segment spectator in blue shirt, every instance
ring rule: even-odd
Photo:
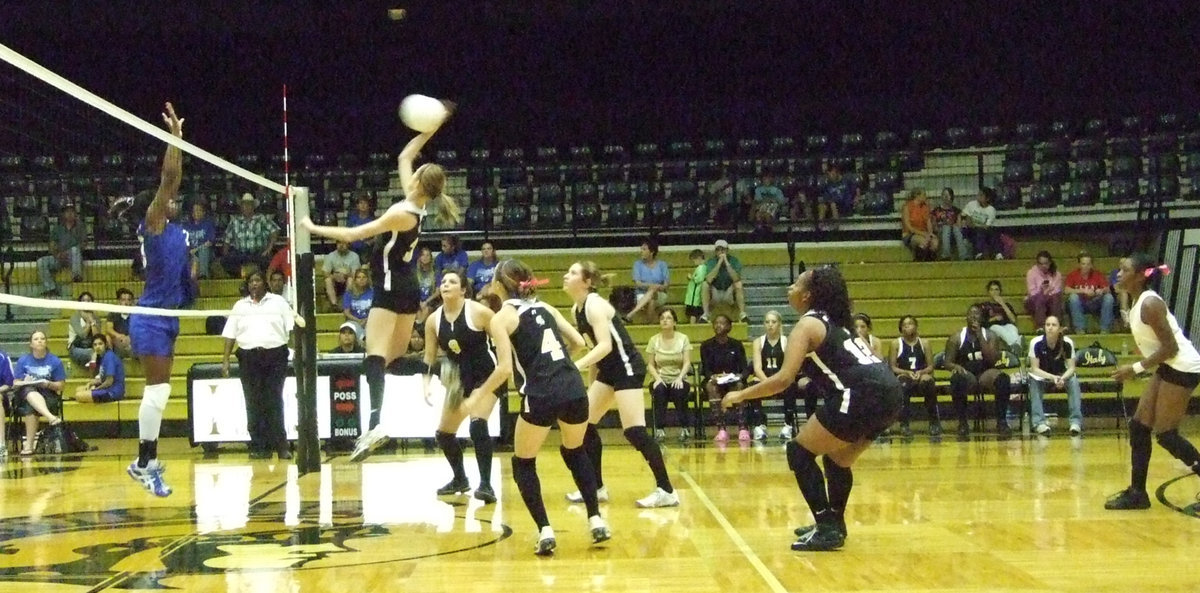
[[[84,403],[106,403],[120,400],[124,398],[125,390],[125,371],[121,358],[109,349],[106,335],[96,335],[92,341],[92,346],[97,362],[97,375],[85,385],[78,387],[74,395],[76,401]]]
[[[830,163],[827,168],[826,184],[818,199],[818,225],[828,217],[831,221],[831,228],[836,228],[837,221],[841,216],[851,214],[859,196],[859,189],[842,175],[841,166],[836,163]]]
[[[786,212],[786,198],[784,192],[776,185],[774,176],[769,174],[764,176],[762,182],[755,188],[752,212],[752,219],[759,228],[768,228],[778,220],[780,213]]]
[[[449,268],[455,268],[465,274],[469,264],[466,252],[462,250],[460,241],[458,237],[454,235],[446,235],[441,238],[441,252],[436,255],[434,259],[434,268],[436,276],[435,284],[439,284],[443,271]]]
[[[352,227],[356,227],[370,222],[376,218],[373,210],[371,204],[370,196],[366,194],[360,194],[355,201],[355,208],[347,215],[347,226]],[[366,240],[360,240],[349,244],[350,250],[358,254],[360,258],[365,260],[369,254],[370,246]]]
[[[187,234],[189,250],[193,258],[192,277],[196,279],[208,278],[212,257],[212,246],[217,234],[215,221],[207,216],[206,204],[201,200],[197,200],[192,204],[191,217],[181,224]]]
[[[360,268],[355,271],[354,278],[343,294],[343,310],[345,318],[360,325],[364,326],[368,314],[373,302],[373,291],[366,269]]]
[[[636,304],[625,316],[626,321],[633,318],[634,314],[645,309],[651,317],[657,318],[660,310],[666,306],[668,298],[667,291],[669,284],[669,269],[666,262],[657,259],[659,248],[657,242],[653,239],[648,239],[642,243],[640,250],[640,258],[634,261],[632,275],[635,286]]]
[[[66,376],[65,369],[60,359],[48,351],[46,335],[43,331],[33,331],[30,340],[30,352],[19,359],[13,369],[15,393],[13,397],[16,415],[23,417],[26,430],[26,440],[20,455],[32,455],[37,432],[39,417],[48,421],[51,426],[59,424],[61,419],[50,412],[47,403],[47,399],[60,397],[65,384]]]
[[[492,241],[485,241],[481,246],[481,255],[480,259],[472,262],[468,268],[466,273],[472,285],[473,292],[477,294],[486,286],[492,282],[498,261]]]

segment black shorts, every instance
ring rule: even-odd
[[[845,391],[831,391],[827,396],[825,405],[817,411],[817,418],[828,431],[841,440],[852,443],[864,440],[871,440],[881,435],[898,417],[904,397],[901,385],[893,376],[890,381],[873,381],[859,388]]]
[[[1200,383],[1200,373],[1191,373],[1178,370],[1165,364],[1159,364],[1155,374],[1162,380],[1172,384],[1181,386],[1189,390],[1194,390]]]
[[[400,289],[388,291],[383,290],[377,286],[373,288],[372,308],[379,308],[403,315],[415,314],[419,311],[421,302],[419,288],[414,282],[410,286],[401,281]]]
[[[596,381],[610,387],[615,391],[632,390],[641,390],[645,384],[645,371],[639,372],[635,371],[632,376],[623,372],[611,372],[602,369],[598,371]]]
[[[522,410],[519,416],[530,424],[541,427],[550,427],[557,421],[569,424],[581,424],[587,422],[589,418],[589,400],[585,397],[556,402],[531,402],[527,396],[522,402]]]

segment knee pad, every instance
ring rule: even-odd
[[[386,367],[385,361],[382,356],[374,355],[369,355],[365,357],[363,364],[364,373],[369,379],[372,377],[380,377],[384,375]]]
[[[560,445],[560,455],[568,467],[568,468],[572,468],[577,457],[586,456],[583,447],[569,448]]]
[[[1151,434],[1151,428],[1134,419],[1129,421],[1129,437],[1132,443],[1133,442],[1143,441],[1148,442]]]
[[[624,436],[637,451],[642,452],[649,444],[651,440],[644,426],[627,427],[624,431]]]
[[[805,448],[794,440],[789,440],[786,445],[786,449],[789,468],[794,472],[799,472],[806,468],[815,464],[815,454]]]
[[[486,419],[472,419],[469,423],[469,431],[472,441],[478,446],[479,443],[485,440],[490,440],[489,428]]]
[[[142,399],[142,405],[153,409],[161,414],[165,410],[170,394],[171,387],[169,383],[160,383],[162,384],[149,385],[145,386]]]
[[[444,451],[460,450],[456,435],[452,433],[439,431],[435,431],[435,440],[440,448]]]
[[[512,468],[514,479],[518,480],[527,475],[536,473],[536,458],[521,458],[514,455],[512,458]]]
[[[965,394],[970,388],[971,380],[962,374],[956,372],[951,374],[950,381],[951,389],[954,394],[959,395]]]
[[[1198,463],[1200,463],[1200,454],[1192,444],[1180,435],[1177,429],[1173,429],[1158,434],[1156,438],[1159,445],[1190,467],[1194,467]]]
[[[998,393],[1002,390],[1009,390],[1011,387],[1011,378],[1009,374],[1002,371],[995,379],[993,383],[994,388]]]

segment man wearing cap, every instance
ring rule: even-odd
[[[339,354],[354,353],[365,354],[365,350],[361,344],[359,339],[358,332],[361,328],[352,322],[347,321],[340,326],[337,345],[328,352],[331,354]]]
[[[244,193],[240,201],[240,215],[230,219],[224,238],[225,253],[221,260],[221,264],[227,275],[234,278],[242,278],[242,268],[247,264],[253,264],[261,271],[265,271],[270,260],[271,250],[278,236],[278,228],[270,218],[263,214],[255,214],[255,200],[252,194]]]
[[[735,303],[737,307],[740,321],[746,321],[748,317],[745,312],[745,302],[743,284],[741,278],[742,265],[737,257],[729,254],[729,243],[722,238],[714,243],[714,256],[707,261],[706,266],[708,272],[705,278],[706,289],[702,291],[702,301],[704,312],[701,319],[708,322],[711,303],[716,302],[728,302]]]
[[[82,246],[86,239],[86,232],[83,225],[79,223],[74,205],[68,204],[62,209],[57,223],[50,232],[49,254],[37,259],[38,271],[43,290],[42,296],[59,296],[59,290],[55,278],[56,270],[69,266],[72,272],[72,281],[77,282],[82,281],[83,273]]]

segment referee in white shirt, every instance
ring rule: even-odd
[[[258,459],[270,458],[273,452],[277,452],[280,459],[292,459],[284,425],[282,387],[288,372],[288,347],[289,335],[294,325],[291,309],[283,297],[267,291],[267,284],[262,273],[257,271],[246,277],[244,294],[249,294],[236,303],[222,333],[225,340],[223,363],[223,376],[228,377],[230,356],[236,343],[240,378],[246,405],[248,431],[250,435],[250,457]]]

